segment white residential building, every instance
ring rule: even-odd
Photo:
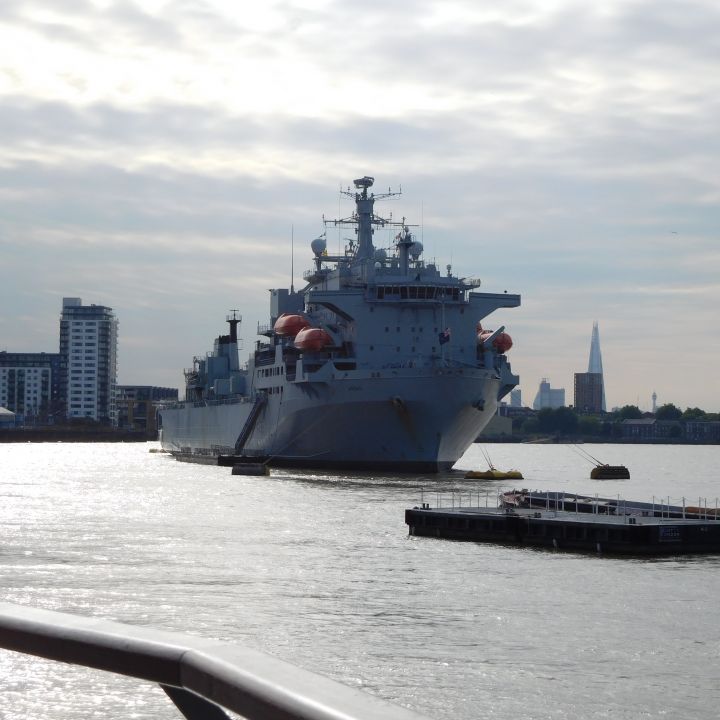
[[[117,425],[117,414],[115,400],[117,377],[117,342],[118,322],[111,308],[98,305],[83,306],[80,298],[64,298],[60,326],[61,393],[66,402],[67,418],[86,418]]]

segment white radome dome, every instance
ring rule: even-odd
[[[312,251],[316,256],[320,256],[325,252],[327,245],[325,238],[320,237],[315,239],[311,243],[311,247]]]

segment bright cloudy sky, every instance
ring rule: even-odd
[[[500,312],[486,325],[505,324],[516,342],[510,354],[528,405],[544,376],[572,402],[572,373],[587,370],[592,321],[600,324],[608,406],[636,403],[647,409],[654,389],[662,401],[720,411],[720,385],[713,374],[720,361],[720,7],[716,0],[611,0],[595,5],[582,0],[338,1],[108,0],[5,0],[0,9],[0,350],[57,352],[58,319],[63,295],[112,306],[120,319],[119,382],[181,386],[182,368],[209,349],[230,308],[241,309],[246,350],[254,341],[257,322],[267,322],[268,288],[288,286],[290,235],[294,226],[296,286],[310,262],[309,242],[322,230],[321,217],[350,213],[351,206],[338,204],[338,188],[360,175],[374,175],[380,188],[403,186],[402,198],[379,209],[420,223],[427,256],[465,276],[480,276],[484,291],[519,292],[523,306]]]

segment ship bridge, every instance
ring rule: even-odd
[[[368,288],[368,300],[386,300],[390,301],[405,300],[458,301],[467,301],[466,291],[458,286],[443,286],[411,284],[394,284],[392,285],[376,285]]]

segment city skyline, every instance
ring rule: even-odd
[[[587,363],[587,331],[594,318],[602,325],[607,408],[635,403],[648,410],[653,390],[662,403],[720,411],[720,388],[705,377],[720,359],[720,338],[713,322],[720,299],[720,182],[718,178],[716,38],[720,13],[711,2],[611,2],[597,8],[567,1],[511,3],[498,7],[468,2],[348,6],[337,2],[268,2],[258,9],[212,0],[196,7],[167,0],[142,3],[77,0],[62,6],[42,0],[32,6],[10,1],[0,21],[3,145],[0,149],[0,351],[57,352],[58,309],[65,295],[112,308],[120,320],[118,382],[183,388],[182,370],[211,348],[231,307],[243,314],[241,362],[254,342],[256,324],[268,322],[269,288],[290,286],[290,243],[294,234],[296,289],[311,263],[310,243],[322,230],[321,217],[344,216],[352,207],[338,202],[338,188],[365,174],[375,176],[378,189],[403,187],[403,196],[376,208],[415,223],[428,258],[483,281],[481,291],[521,293],[522,307],[493,314],[490,327],[505,325],[515,344],[508,356],[529,401],[543,376],[565,389]],[[328,232],[328,248],[337,249],[338,235]]]

